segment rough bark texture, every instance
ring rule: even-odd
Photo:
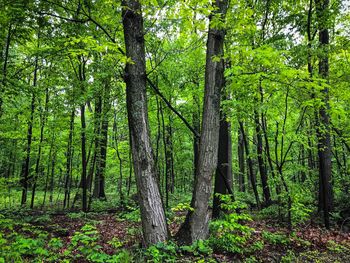
[[[143,23],[140,1],[131,0],[127,0],[123,2],[123,21],[126,52],[127,57],[131,59],[133,63],[127,63],[125,73],[128,117],[129,127],[131,135],[133,161],[138,192],[144,241],[146,246],[165,241],[168,237],[168,232],[165,214],[156,177],[156,172],[153,153],[151,143],[147,109],[146,86],[145,53]]]
[[[318,143],[319,169],[320,195],[319,206],[324,212],[324,219],[326,228],[330,228],[330,212],[333,208],[333,203],[331,179],[331,161],[332,157],[331,152],[330,123],[329,112],[329,92],[327,87],[322,88],[322,100],[324,104],[320,106],[319,113],[319,123],[317,131]],[[328,53],[329,39],[328,22],[327,24],[329,13],[329,0],[316,0],[316,14],[318,22],[319,38],[320,51],[319,60],[319,76],[328,80],[329,72]]]
[[[184,242],[189,243],[202,239],[207,239],[209,232],[209,222],[210,218],[209,205],[209,201],[212,190],[212,178],[215,172],[217,166],[219,134],[220,110],[220,100],[221,90],[224,83],[224,71],[223,48],[225,32],[222,28],[218,29],[213,27],[212,22],[214,16],[220,16],[222,20],[225,16],[227,8],[227,1],[216,0],[212,3],[216,8],[210,18],[210,22],[208,35],[206,59],[204,103],[203,111],[201,135],[200,140],[198,162],[196,173],[194,189],[191,205],[194,211],[188,213],[187,217],[184,224],[180,229],[177,237]]]

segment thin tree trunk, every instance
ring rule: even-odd
[[[94,131],[94,136],[95,140],[94,153],[96,164],[96,169],[94,181],[94,186],[93,197],[95,198],[99,198],[100,190],[100,180],[101,172],[100,168],[101,154],[100,144],[101,138],[100,140],[101,132],[101,123],[102,103],[102,96],[100,93],[96,99],[95,106],[94,126],[95,124]]]
[[[87,213],[87,189],[86,170],[87,165],[86,158],[86,130],[85,109],[85,105],[84,103],[80,105],[81,121],[81,151],[82,157],[81,155],[82,167],[81,181],[82,193],[82,210]]]
[[[21,180],[22,184],[22,194],[21,203],[24,207],[26,204],[27,199],[28,183],[30,171],[30,163],[31,145],[32,141],[33,125],[34,116],[35,108],[35,99],[36,101],[35,91],[33,90],[32,92],[31,111],[30,116],[30,120],[28,121],[27,138],[26,156],[23,169],[23,175]],[[36,58],[35,63],[34,75],[33,84],[33,88],[34,90],[37,84],[38,60],[38,58]]]
[[[250,156],[249,143],[246,135],[244,129],[243,122],[239,122],[240,127],[244,143],[244,146],[246,154],[249,176],[253,190],[256,202],[257,207],[260,208],[260,200],[257,188],[256,179],[256,177],[254,173],[253,164],[252,160]]]
[[[7,68],[9,57],[9,52],[12,34],[12,23],[10,22],[9,24],[6,41],[4,59],[3,69],[2,72],[3,74],[1,83],[2,85],[0,89],[0,118],[2,117],[3,111],[3,94],[5,90],[6,84],[7,72]]]
[[[70,117],[70,126],[69,133],[67,150],[66,157],[66,173],[64,191],[64,195],[63,208],[65,208],[69,206],[68,200],[69,200],[70,189],[71,175],[72,174],[71,165],[73,156],[72,153],[72,147],[74,128],[74,127],[75,107],[74,109],[73,107]]]
[[[199,99],[197,95],[193,96],[194,109],[193,110],[192,117],[193,127],[197,133],[198,134],[200,134],[200,116]],[[193,138],[193,151],[194,155],[193,168],[193,172],[194,178],[195,178],[197,171],[198,162],[199,150],[199,143],[200,139],[198,136],[194,135]]]
[[[261,179],[265,204],[267,206],[268,206],[272,203],[270,191],[268,183],[267,173],[265,168],[265,164],[263,158],[263,146],[262,131],[260,125],[259,116],[258,112],[254,109],[254,117],[256,133],[257,143],[257,155],[259,171]]]
[[[49,99],[49,92],[48,88],[46,88],[45,97],[45,102],[44,111],[42,114],[41,119],[40,138],[38,149],[37,159],[36,161],[35,172],[34,181],[32,189],[32,193],[31,202],[30,208],[33,209],[34,205],[35,195],[36,191],[37,181],[39,176],[39,172],[41,155],[42,145],[44,138],[44,130],[47,116]]]
[[[116,110],[114,110],[114,114],[113,131],[113,138],[114,140],[117,157],[119,161],[119,176],[118,189],[120,202],[123,206],[124,202],[124,196],[122,188],[123,182],[123,162],[119,151],[118,136],[117,131],[118,133],[117,124],[117,117]]]
[[[238,156],[239,172],[238,177],[239,187],[239,191],[244,192],[245,192],[245,168],[244,149],[244,142],[242,133],[240,128],[238,128]]]
[[[53,202],[53,200],[54,185],[55,179],[54,181],[55,173],[56,157],[57,153],[55,148],[54,150],[53,157],[52,156],[51,170],[51,174],[50,183],[49,190],[50,188],[50,193],[49,200],[51,206]]]
[[[213,205],[212,218],[218,218],[220,214],[221,208],[221,202],[219,197],[217,194],[223,195],[228,193],[227,188],[225,184],[225,178],[232,188],[232,147],[231,136],[230,123],[227,121],[226,114],[222,113],[222,117],[220,121],[219,139],[218,162],[217,169],[215,177],[214,190]],[[222,175],[225,177],[223,179]]]

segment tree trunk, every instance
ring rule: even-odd
[[[146,78],[145,55],[144,37],[142,11],[140,2],[136,0],[125,0],[122,2],[123,8],[123,21],[126,56],[132,60],[132,63],[127,63],[125,71],[126,92],[127,100],[128,122],[131,135],[133,161],[140,206],[143,235],[146,247],[159,242],[167,241],[168,236],[168,229],[163,205],[157,182],[156,170],[150,136],[146,90]]]
[[[108,133],[108,128],[109,124],[108,119],[108,115],[110,108],[110,85],[109,80],[106,80],[105,87],[104,86],[103,106],[102,110],[101,127],[100,144],[99,142],[100,150],[100,159],[98,163],[99,181],[99,185],[98,198],[102,200],[106,200],[105,189],[105,177],[106,165],[107,155]]]
[[[323,104],[319,107],[319,125],[317,125],[318,149],[319,162],[320,194],[319,207],[323,210],[324,214],[325,228],[330,229],[330,213],[333,209],[333,200],[331,180],[331,158],[332,160],[331,151],[330,124],[329,109],[329,94],[328,87],[324,87],[321,92]],[[329,33],[328,29],[329,13],[329,0],[316,0],[316,16],[318,21],[319,39],[319,43],[321,51],[319,55],[319,76],[327,80],[329,75],[328,51],[329,47]]]
[[[82,169],[81,178],[82,198],[82,208],[83,212],[87,212],[87,182],[86,178],[87,172],[86,151],[86,130],[85,109],[85,103],[84,103],[80,105],[81,123],[81,153]]]
[[[271,203],[271,196],[269,187],[268,182],[267,174],[263,157],[263,146],[262,131],[260,125],[259,116],[258,112],[254,109],[254,117],[256,133],[257,143],[257,155],[259,171],[261,179],[265,204],[268,207]]]
[[[2,71],[3,74],[1,83],[2,85],[0,88],[0,118],[2,117],[3,111],[3,94],[5,90],[7,74],[7,69],[9,54],[10,45],[11,41],[12,33],[12,23],[10,22],[9,24],[7,36],[6,41],[6,43],[4,55],[4,62],[3,66]],[[3,53],[2,51],[1,54]]]
[[[217,169],[215,177],[214,190],[213,205],[212,218],[218,218],[221,210],[220,205],[221,205],[220,198],[216,194],[228,194],[227,188],[225,184],[227,181],[232,188],[232,144],[231,139],[230,124],[226,118],[226,114],[222,113],[222,117],[220,121],[219,139],[218,162]],[[226,182],[224,181],[226,177]]]
[[[221,90],[224,84],[224,62],[223,60],[225,31],[223,28],[219,29],[214,28],[212,20],[214,15],[224,19],[227,11],[227,1],[217,0],[213,2],[215,9],[210,17],[210,21],[207,44],[204,100],[201,135],[200,140],[198,162],[192,199],[191,206],[194,210],[189,212],[184,223],[181,227],[178,233],[178,238],[186,243],[192,243],[198,240],[207,238],[209,233],[209,222],[210,218],[209,201],[212,190],[212,178],[217,167],[219,135],[220,109],[220,102]]]
[[[238,177],[239,187],[239,191],[244,192],[245,192],[245,168],[244,149],[244,142],[242,133],[240,128],[238,128],[238,156],[239,172]]]
[[[96,169],[94,180],[94,188],[93,195],[94,199],[99,197],[100,183],[100,162],[101,158],[100,145],[101,137],[100,139],[101,133],[101,125],[102,103],[102,95],[99,93],[97,97],[95,102],[94,123],[94,157]],[[92,173],[93,174],[95,170],[93,166]]]
[[[113,113],[114,118],[113,125],[113,137],[116,151],[117,157],[119,161],[119,176],[118,189],[120,202],[123,206],[124,204],[124,195],[122,190],[123,180],[123,161],[120,154],[119,149],[118,138],[117,131],[118,133],[117,124],[117,117],[116,110],[114,110],[114,115]]]
[[[64,191],[64,197],[63,208],[65,208],[69,206],[69,201],[71,176],[72,172],[71,169],[72,157],[73,159],[72,152],[72,147],[74,128],[74,127],[75,107],[74,109],[73,107],[70,117],[70,126],[69,133],[67,150],[66,157],[66,173]]]
[[[252,160],[250,156],[250,153],[248,140],[244,130],[243,122],[239,122],[240,128],[242,135],[244,143],[244,146],[246,154],[247,162],[248,166],[249,176],[253,190],[256,202],[257,207],[260,208],[260,200],[257,188],[256,179],[256,177],[254,173],[253,164]]]
[[[21,181],[22,187],[22,194],[21,203],[23,206],[26,205],[27,198],[28,184],[29,177],[30,171],[30,162],[31,146],[32,140],[33,124],[35,108],[35,102],[36,98],[35,96],[35,92],[33,89],[32,95],[31,108],[30,119],[28,122],[27,139],[26,156],[23,169],[23,173]],[[38,60],[36,57],[35,64],[34,75],[33,84],[33,88],[34,90],[37,84]]]
[[[200,116],[199,99],[197,95],[194,95],[193,98],[194,105],[193,110],[192,117],[193,127],[197,133],[198,134],[200,134]],[[193,148],[194,158],[193,165],[193,177],[195,178],[197,171],[198,162],[199,150],[199,142],[200,140],[198,136],[194,135],[193,138]]]

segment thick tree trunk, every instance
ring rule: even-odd
[[[145,48],[144,42],[143,20],[140,2],[136,0],[124,0],[122,4],[123,6],[123,21],[126,52],[127,57],[131,59],[133,63],[127,63],[125,71],[126,92],[127,100],[128,122],[131,135],[133,161],[140,206],[142,226],[144,241],[146,246],[160,242],[166,241],[168,237],[168,231],[165,214],[157,181],[156,170],[150,136],[146,90]]]
[[[213,16],[218,16],[224,20],[227,9],[227,1],[217,0],[213,2],[215,9],[211,15],[208,35],[206,59],[204,103],[203,111],[201,135],[200,140],[198,162],[195,180],[194,190],[191,205],[194,210],[189,212],[184,223],[181,227],[178,233],[178,237],[184,242],[191,243],[201,239],[207,239],[209,232],[209,222],[210,218],[209,201],[212,191],[212,178],[217,167],[219,135],[220,109],[220,102],[221,90],[224,84],[224,73],[223,48],[225,33],[224,29],[215,29],[212,22]]]
[[[319,207],[324,211],[324,219],[326,228],[330,229],[330,213],[333,209],[333,200],[331,180],[332,175],[331,159],[332,161],[331,148],[330,127],[329,106],[329,94],[328,87],[324,87],[321,92],[323,104],[319,107],[319,124],[317,128],[318,146],[320,189],[320,194]],[[319,74],[322,78],[327,80],[329,75],[328,51],[329,45],[328,17],[329,7],[329,0],[316,0],[316,16],[318,21],[319,39],[319,43],[321,51],[319,57]]]

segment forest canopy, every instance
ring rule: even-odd
[[[341,262],[350,260],[346,255],[350,253],[350,169],[348,165],[350,148],[350,68],[349,55],[350,23],[349,2],[344,0],[243,0],[183,0],[69,0],[1,0],[0,5],[0,241],[0,262],[37,260],[47,262],[173,262],[177,261],[220,262],[242,261],[255,262],[274,260],[278,262],[313,261],[317,256],[326,263],[334,256]]]

